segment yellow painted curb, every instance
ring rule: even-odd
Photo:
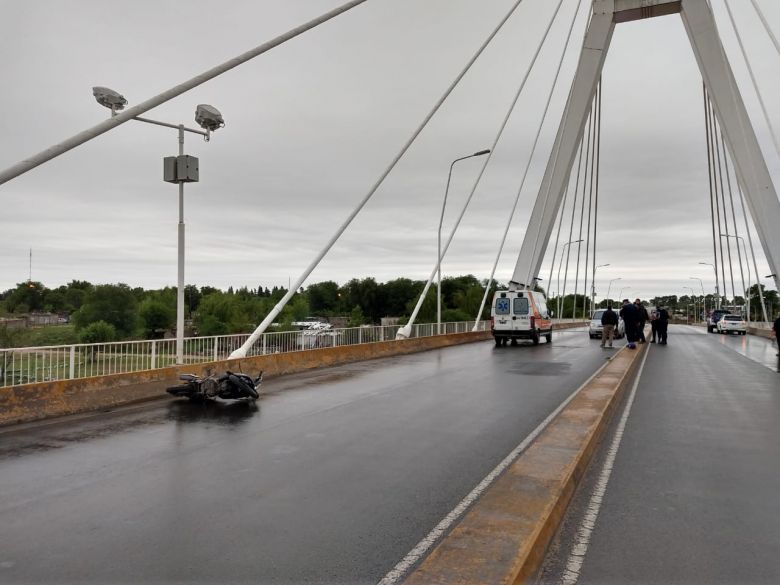
[[[483,495],[452,530],[404,582],[409,585],[436,584],[511,584],[522,583],[536,572],[574,492],[588,465],[623,391],[630,383],[649,344],[644,344],[636,351],[624,349],[615,354],[577,394],[529,447]]]

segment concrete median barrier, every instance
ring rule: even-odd
[[[512,584],[525,582],[534,575],[544,557],[547,548],[618,404],[625,388],[630,385],[649,344],[644,344],[636,351],[622,349],[595,374],[531,444],[489,488],[433,550],[403,582],[409,585],[436,584]]]

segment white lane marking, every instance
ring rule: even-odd
[[[447,532],[450,528],[508,466],[512,464],[517,458],[582,389],[596,377],[612,361],[610,360],[603,365],[569,396],[546,418],[485,477],[463,500],[437,524],[435,528],[418,543],[414,548],[379,581],[377,585],[394,585],[400,581],[414,564],[420,560],[440,537]]]
[[[585,514],[581,522],[574,541],[561,582],[562,585],[575,585],[579,578],[581,569],[606,491],[619,447],[623,437],[625,427],[630,413],[649,351],[649,346],[643,358],[613,439],[596,485],[592,494]]]

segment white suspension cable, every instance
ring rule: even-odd
[[[776,49],[779,55],[780,53],[780,43],[778,43],[778,40],[771,29],[768,22],[759,6],[755,0],[751,0],[752,4],[760,19],[764,27]]]
[[[429,122],[447,98],[519,6],[523,0],[516,0],[509,10],[467,63],[400,150],[357,206],[349,215],[325,246],[295,282],[295,286],[292,286],[241,347],[231,353],[230,358],[238,358],[245,357],[247,352],[277,316],[323,258],[366,204]]]
[[[738,29],[730,6],[728,0],[724,1],[731,24],[736,36],[743,58],[745,62],[765,120],[769,128],[776,154],[780,159],[780,145],[773,125],[765,104],[762,93],[758,85],[754,72],[743,43],[741,35]]]
[[[766,305],[760,280],[752,238],[751,232],[749,226],[743,192],[737,179],[737,188],[740,199],[743,216],[744,221],[754,268],[763,318],[764,322],[768,322],[769,320],[766,308]]]
[[[742,285],[742,296],[746,295],[745,280],[742,259],[742,254],[739,245],[740,239],[736,217],[733,196],[733,192],[731,184],[730,169],[728,154],[726,149],[725,140],[721,131],[720,136],[721,144],[723,151],[724,164],[726,172],[726,176],[730,205],[733,227],[734,225],[734,235],[736,242],[738,260]],[[748,265],[748,273],[749,271],[749,263]],[[751,319],[748,316],[748,321]]]
[[[411,335],[411,328],[415,321],[434,278],[440,263],[446,254],[462,219],[474,195],[483,175],[495,152],[496,147],[505,129],[539,54],[562,4],[562,0],[559,0],[551,19],[537,48],[515,95],[490,148],[490,152],[485,159],[463,207],[443,248],[435,266],[420,296],[407,324],[396,333],[396,339],[405,339]]]
[[[591,174],[588,201],[588,216],[586,234],[585,272],[583,284],[583,299],[582,316],[585,317],[588,296],[587,291],[589,263],[590,239],[593,201],[595,174],[595,165],[597,134],[599,129],[598,122],[598,113],[597,109],[599,88],[597,84],[596,95],[594,99],[592,114],[594,121],[593,141],[591,159]]]
[[[570,42],[571,36],[582,1],[578,0],[575,10],[573,19],[568,32],[566,40],[547,99],[541,120],[536,133],[520,185],[515,196],[512,209],[504,230],[497,254],[488,280],[479,310],[475,319],[474,331],[476,331],[490,291],[496,271],[518,204],[544,124],[560,74],[565,56]],[[560,234],[560,222],[558,231]]]
[[[720,144],[718,140],[718,136],[720,132],[720,127],[716,118],[715,121],[715,129],[713,135],[713,139],[715,146],[715,152],[717,156],[717,166],[720,185],[720,191],[722,203],[722,212],[723,224],[725,231],[725,236],[728,260],[729,272],[732,289],[732,304],[736,293],[734,277],[732,253],[731,251],[729,226],[725,195],[725,184],[723,178],[723,168],[720,151]]]
[[[562,289],[562,295],[559,299],[559,316],[563,317],[563,310],[565,306],[565,295],[568,279],[568,272],[571,253],[571,248],[570,244],[573,243],[573,230],[578,196],[582,165],[582,159],[585,147],[585,139],[584,134],[580,140],[576,180],[575,185],[574,197],[571,210],[569,238],[567,244],[567,250],[564,274],[564,283]],[[591,120],[589,116],[587,121],[588,129],[588,134],[590,131]]]
[[[234,58],[208,70],[203,73],[135,106],[129,108],[97,125],[63,141],[0,172],[0,185],[27,172],[32,169],[142,114],[147,111],[168,101],[226,72],[347,11],[367,0],[352,0],[340,6]]]
[[[584,220],[585,203],[589,174],[589,166],[591,159],[591,140],[592,130],[594,130],[595,122],[593,115],[593,105],[592,103],[590,116],[591,124],[590,124],[587,138],[585,162],[585,173],[583,183],[582,198],[581,203],[579,231],[577,247],[577,261],[575,273],[574,295],[573,299],[572,318],[576,319],[577,296],[578,290],[581,255],[581,249],[583,240],[582,235]]]

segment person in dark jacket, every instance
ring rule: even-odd
[[[667,345],[667,338],[669,315],[667,310],[662,307],[656,307],[657,317],[656,321],[657,325],[656,325],[658,336],[658,345]]]
[[[776,343],[778,347],[778,351],[777,356],[780,356],[780,312],[778,312],[778,316],[773,325],[773,335],[774,333]]]
[[[640,299],[636,298],[634,303],[637,308],[639,319],[637,334],[637,341],[640,343],[645,343],[646,341],[644,330],[646,322],[650,319],[647,311]]]
[[[631,349],[636,349],[636,342],[638,338],[638,333],[637,333],[640,317],[637,307],[627,299],[623,299],[623,305],[619,313],[624,322],[626,338],[628,343],[627,346]]]
[[[602,329],[602,336],[601,347],[603,348],[607,347],[606,343],[608,342],[608,347],[613,348],[613,340],[618,324],[618,315],[613,311],[611,303],[608,303],[607,309],[602,315],[601,319]]]

